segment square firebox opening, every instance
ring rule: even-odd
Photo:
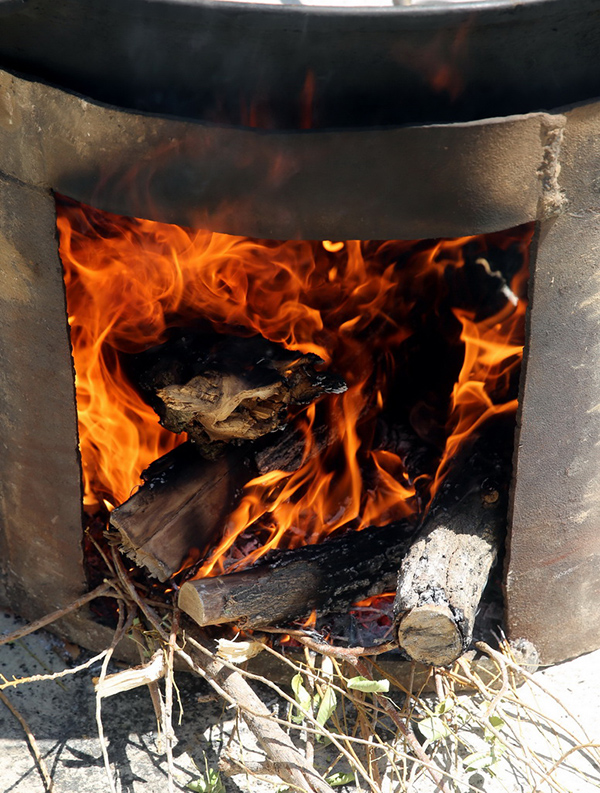
[[[397,569],[404,583],[394,605],[401,647],[417,660],[445,663],[468,645],[489,569],[494,567],[498,605],[527,302],[527,277],[533,224],[506,232],[448,240],[286,242],[237,237],[109,214],[57,197],[58,227],[75,370],[86,527],[85,560],[90,586],[97,586],[107,572],[94,548],[107,527],[136,563],[166,585],[150,584],[157,593],[180,587],[180,605],[202,625],[232,622],[250,628],[291,622],[317,611],[320,623],[336,624],[336,633],[359,633],[363,645],[391,638]],[[457,624],[452,648],[430,657],[414,646],[415,620],[432,617]],[[343,614],[365,597],[379,618],[345,627],[332,613]],[[408,621],[412,638],[401,645]]]

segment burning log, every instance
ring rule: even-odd
[[[145,566],[153,576],[164,582],[178,570],[192,549],[196,548],[198,553],[213,541],[215,532],[224,522],[232,507],[237,491],[255,474],[246,457],[227,454],[217,460],[204,460],[191,443],[187,443],[178,447],[152,464],[143,474],[144,485],[123,504],[111,513],[110,524],[120,532],[123,550],[138,564]]]
[[[138,355],[132,365],[134,377],[146,398],[159,415],[161,425],[175,433],[186,432],[208,456],[214,456],[226,443],[253,440],[282,428],[288,420],[288,407],[292,405],[307,405],[326,393],[343,393],[347,387],[340,376],[316,369],[324,363],[317,355],[288,350],[259,336],[249,338],[188,332],[175,339]]]
[[[371,527],[359,532],[351,532],[339,538],[289,551],[271,552],[262,563],[243,571],[216,577],[189,581],[183,584],[179,593],[179,606],[201,626],[235,622],[246,628],[274,625],[306,617],[315,608],[322,614],[349,607],[352,603],[369,596],[378,594],[395,585],[397,569],[409,546],[414,529],[408,521],[400,521],[384,527]]]
[[[394,607],[396,636],[400,647],[415,661],[438,666],[450,664],[466,650],[472,639],[475,616],[491,568],[498,555],[505,528],[513,430],[512,423],[501,416],[485,422],[475,442],[465,444],[449,466],[449,472],[433,502],[413,545],[401,564]]]
[[[324,427],[314,431],[311,447],[307,448],[304,435],[299,429],[289,427],[258,442],[233,449],[227,449],[218,459],[206,459],[199,454],[195,444],[187,442],[155,461],[143,474],[144,485],[110,515],[110,523],[121,535],[122,549],[138,564],[147,568],[153,576],[164,582],[179,570],[192,550],[198,557],[219,537],[228,516],[237,504],[241,488],[255,477],[276,470],[293,471],[329,444],[335,436]]]
[[[439,464],[441,453],[440,449],[420,438],[408,424],[381,417],[377,425],[373,448],[394,453],[401,459],[409,481],[414,487],[419,499],[427,495],[430,481],[433,477]]]

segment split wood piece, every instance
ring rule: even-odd
[[[334,374],[316,370],[324,362],[316,355],[292,351],[258,336],[252,338],[195,333],[188,331],[175,340],[136,356],[134,378],[149,402],[159,415],[161,424],[174,433],[185,432],[211,457],[227,443],[255,439],[282,428],[288,422],[288,406],[293,405],[307,405],[327,393],[343,393],[347,387],[342,378]]]
[[[488,421],[482,429],[477,439],[466,445],[452,462],[448,474],[425,519],[413,545],[401,564],[394,610],[396,635],[399,646],[413,660],[430,665],[441,666],[452,663],[467,649],[472,640],[476,612],[492,566],[497,557],[503,538],[506,521],[514,416]]]
[[[179,570],[191,552],[199,557],[219,539],[227,518],[238,503],[243,486],[256,476],[276,470],[296,471],[305,459],[309,459],[327,446],[335,438],[324,427],[315,431],[311,448],[307,450],[303,433],[291,426],[258,442],[234,449],[229,449],[220,457],[209,461],[199,454],[194,443],[186,442],[153,463],[143,474],[144,485],[123,504],[111,513],[110,524],[120,532],[123,551],[139,565],[146,567],[154,577],[164,582]]]
[[[151,574],[163,582],[179,570],[193,548],[199,555],[213,542],[235,504],[241,487],[256,474],[243,455],[227,455],[215,460],[206,460],[199,455],[192,444],[186,443],[156,461],[144,474],[145,483],[135,494],[111,513],[110,524],[119,531],[124,552],[138,564],[147,568]]]
[[[189,581],[183,584],[179,593],[178,605],[201,626],[235,622],[246,628],[275,625],[305,617],[315,608],[322,614],[346,608],[355,602],[369,596],[379,594],[394,587],[399,564],[408,550],[414,527],[405,520],[382,527],[373,527],[319,544],[271,554],[262,563],[243,571],[218,577]]]

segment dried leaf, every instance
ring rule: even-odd
[[[219,639],[217,642],[218,647],[216,655],[232,663],[242,663],[259,654],[264,648],[264,644],[259,641],[246,641]]]

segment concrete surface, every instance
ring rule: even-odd
[[[29,724],[53,779],[56,793],[103,793],[109,789],[98,740],[92,679],[100,673],[99,661],[87,671],[57,680],[31,683],[3,691]],[[114,765],[117,793],[166,793],[166,762],[157,740],[156,722],[150,697],[146,687],[115,695],[102,701],[103,722],[109,757]],[[177,678],[185,713],[180,727],[176,725],[177,745],[174,751],[178,789],[185,790],[186,785],[199,777],[198,767],[204,772],[205,760],[211,768],[217,768],[217,756],[234,724],[232,717],[221,703],[205,699],[210,692],[206,683],[188,674],[182,674]],[[49,633],[40,631],[14,643],[0,647],[0,674],[8,679],[57,671],[83,662],[94,655],[65,644]],[[12,713],[0,701],[0,793],[45,793],[45,788],[21,726]],[[23,623],[7,612],[0,612],[0,633],[10,632]],[[238,785],[228,781],[228,788],[236,792]],[[118,671],[118,666],[112,665],[109,671]]]

